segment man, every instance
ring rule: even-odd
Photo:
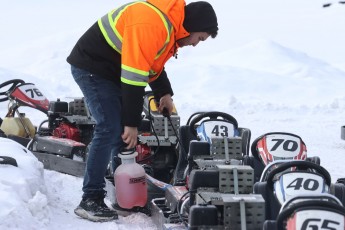
[[[99,20],[80,38],[67,59],[71,66],[71,71],[85,98],[87,104],[96,123],[94,134],[89,151],[83,185],[83,196],[79,206],[74,211],[79,216],[94,221],[105,221],[118,218],[116,211],[109,209],[104,202],[105,193],[104,189],[105,185],[104,177],[110,160],[111,152],[117,154],[125,142],[128,148],[136,147],[138,132],[137,128],[140,124],[145,87],[149,84],[156,98],[159,102],[158,110],[162,112],[165,108],[171,115],[173,108],[172,98],[173,94],[164,66],[169,57],[176,56],[177,48],[190,45],[195,46],[201,41],[205,41],[209,36],[216,37],[218,30],[217,17],[211,5],[204,1],[190,3],[186,7],[185,0],[150,0],[146,1],[128,3],[110,12]]]

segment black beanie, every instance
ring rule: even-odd
[[[210,3],[203,1],[200,1],[196,2],[192,2],[185,6],[185,18],[183,24],[184,28],[189,32],[207,32],[212,35],[216,36],[217,35],[218,27],[217,18],[214,10]]]

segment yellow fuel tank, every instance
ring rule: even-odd
[[[0,128],[6,135],[14,135],[22,137],[28,137],[28,136],[22,123],[20,119],[22,119],[23,122],[27,128],[28,132],[29,130],[29,135],[32,139],[34,137],[36,130],[29,118],[23,117],[24,118],[14,117],[5,117],[3,120],[3,121]]]

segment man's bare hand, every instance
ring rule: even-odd
[[[125,126],[124,129],[124,133],[122,135],[123,143],[124,141],[127,145],[127,149],[133,148],[137,145],[138,131],[137,127],[133,127]]]
[[[171,115],[174,107],[173,101],[170,94],[167,94],[160,98],[160,100],[158,110],[160,113],[164,113],[163,112],[164,107],[167,111],[169,115]]]

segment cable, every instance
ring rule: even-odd
[[[154,101],[154,97],[150,99],[149,100],[148,109],[148,113],[151,127],[155,137],[156,137],[157,143],[157,147],[152,155],[149,156],[137,162],[138,163],[142,163],[155,157],[159,150],[160,146],[160,142],[157,134],[154,127],[152,115],[151,117],[151,109],[150,104],[153,99]],[[184,147],[181,143],[177,131],[174,126],[170,115],[166,108],[164,108],[162,112],[163,116],[167,118],[171,126],[176,138],[177,144],[176,142],[176,146],[179,146],[183,152],[183,156],[187,156],[187,153]],[[186,157],[185,160],[187,160]],[[176,171],[176,168],[175,169]]]
[[[190,197],[187,197],[183,202],[180,209],[180,213],[183,213],[184,208],[185,210],[186,203],[190,201]]]
[[[187,224],[188,219],[188,216],[186,216],[182,214],[181,215],[180,208],[180,204],[181,204],[183,199],[189,194],[192,192],[194,192],[197,190],[191,190],[182,195],[177,204],[177,208],[176,206],[178,216],[181,222],[187,225],[188,223]]]
[[[49,127],[47,128],[42,127],[43,125],[44,124],[48,122],[48,120],[45,120],[41,122],[37,130],[37,134],[41,135],[42,136],[53,135],[53,130],[50,128]]]
[[[176,130],[175,127],[174,127],[170,116],[166,116],[168,120],[169,121],[172,128],[177,139],[177,143],[180,143],[180,139],[179,138]]]
[[[148,111],[150,123],[151,127],[155,137],[156,137],[157,143],[157,147],[153,154],[137,162],[137,163],[141,163],[145,161],[149,160],[154,157],[157,153],[160,147],[160,142],[157,134],[154,128],[153,122],[152,119],[153,121],[151,114],[151,109],[150,104],[153,99],[154,101],[154,97],[150,99],[149,98],[148,107]]]

